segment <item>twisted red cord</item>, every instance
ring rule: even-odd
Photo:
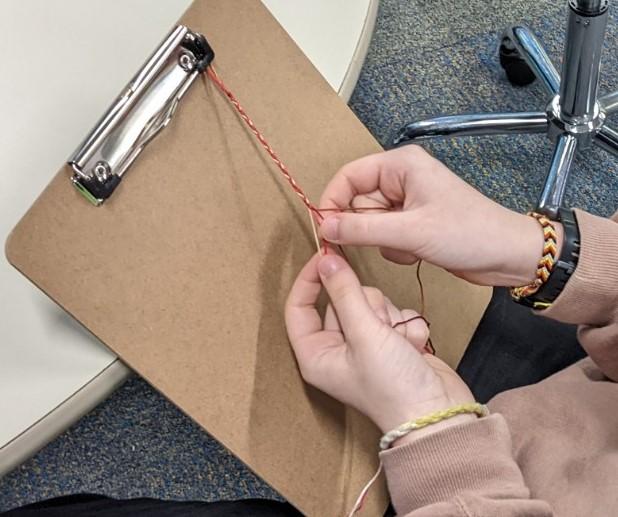
[[[286,180],[311,213],[317,217],[317,223],[320,224],[324,217],[316,206],[310,201],[308,197],[292,176],[287,167],[281,160],[263,135],[258,129],[253,121],[246,112],[235,95],[225,85],[211,65],[206,70],[209,77],[235,108],[241,118],[251,130],[269,156],[277,166]],[[413,318],[395,323],[392,327],[394,328],[417,319],[423,319],[429,327],[429,322],[423,317],[425,303],[423,285],[420,276],[420,261],[417,268],[417,279],[419,283],[422,304],[421,315]],[[377,207],[338,209],[334,208],[322,210],[326,211],[338,211],[375,210],[384,210],[383,208]],[[430,338],[424,349],[429,353],[435,354]],[[328,248],[327,243],[323,240],[323,248],[325,254]],[[339,248],[345,259],[345,254],[340,246]]]
[[[281,160],[262,134],[258,129],[253,121],[248,115],[234,94],[225,85],[212,66],[207,68],[207,73],[210,78],[236,109],[239,115],[247,125],[265,150],[277,166],[296,194],[298,195],[309,210],[318,217],[318,221],[322,221],[324,217],[311,201],[302,189],[291,175],[287,167]]]

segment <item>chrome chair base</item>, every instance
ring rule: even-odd
[[[493,113],[443,116],[407,124],[393,141],[394,146],[421,142],[427,139],[461,136],[477,136],[502,134],[545,133],[554,143],[554,154],[535,210],[555,218],[561,205],[570,171],[576,152],[585,150],[595,144],[618,157],[618,131],[606,123],[607,116],[618,110],[618,91],[598,98],[598,83],[601,53],[608,13],[608,0],[569,0],[567,31],[562,71],[560,76],[537,37],[525,26],[511,26],[505,31],[501,45],[501,63],[511,81],[522,85],[536,78],[541,82],[550,98],[544,111],[513,113]],[[508,68],[519,63],[517,71]],[[508,59],[502,60],[504,50]]]

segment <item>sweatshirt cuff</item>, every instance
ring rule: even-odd
[[[502,415],[494,414],[484,418],[445,428],[406,444],[380,453],[380,457],[384,466],[392,502],[398,514],[405,514],[421,507],[450,499],[465,492],[475,491],[487,494],[503,493],[506,489],[520,497],[528,497],[529,493],[524,483],[521,472],[512,455],[512,445],[509,429]]]
[[[604,326],[612,315],[608,308],[617,307],[618,299],[618,231],[618,223],[610,219],[598,217],[578,209],[575,210],[580,233],[581,249],[577,266],[562,292],[550,307],[537,313],[565,323]]]

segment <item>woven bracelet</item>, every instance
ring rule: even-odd
[[[413,431],[462,414],[475,414],[480,417],[488,416],[490,410],[484,405],[476,402],[474,403],[462,404],[421,417],[407,422],[387,433],[380,440],[379,445],[381,450],[389,449],[394,442]]]
[[[529,212],[528,215],[536,219],[539,223],[543,231],[544,241],[543,249],[541,258],[538,263],[535,280],[531,283],[524,286],[510,288],[511,295],[516,301],[536,293],[548,280],[556,261],[557,249],[557,234],[553,223],[547,216],[533,212]]]

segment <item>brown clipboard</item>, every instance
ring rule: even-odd
[[[377,467],[377,430],[367,419],[303,383],[285,333],[283,311],[285,299],[295,275],[315,250],[306,210],[215,86],[198,81],[187,91],[172,122],[141,154],[112,197],[101,208],[89,205],[70,184],[71,168],[63,166],[10,235],[5,248],[10,262],[177,406],[223,444],[304,513],[318,516],[344,514]],[[344,163],[382,149],[258,0],[202,0],[192,5],[180,22],[206,36],[216,52],[216,69],[239,98],[312,199],[317,200],[328,180]],[[453,366],[459,361],[489,300],[490,290],[470,285],[428,265],[423,272],[432,337],[438,354]],[[398,305],[417,308],[420,302],[413,269],[388,264],[373,250],[347,250],[350,260],[365,283],[379,287]],[[384,483],[371,491],[362,514],[377,515],[387,505]]]

